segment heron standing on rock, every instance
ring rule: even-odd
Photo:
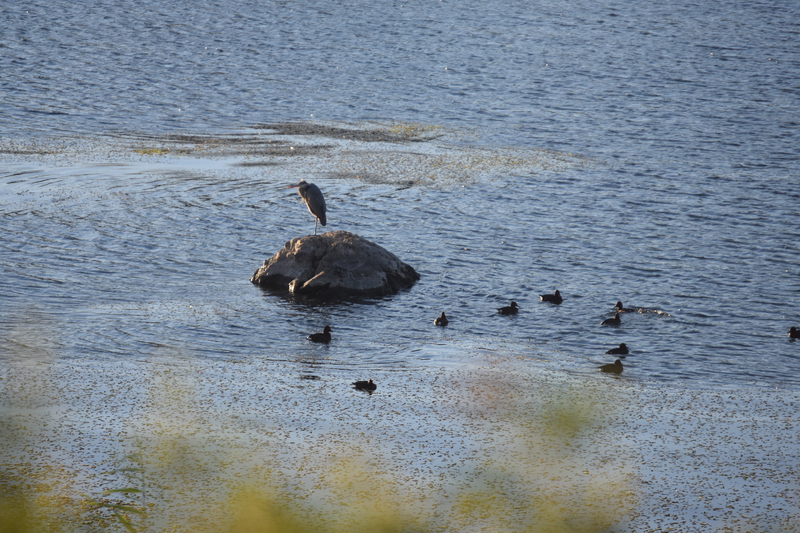
[[[314,235],[316,235],[318,221],[322,226],[326,226],[326,206],[324,197],[321,191],[315,184],[306,182],[305,180],[301,180],[299,183],[285,187],[288,188],[298,188],[298,193],[305,203],[310,213],[315,216],[315,226]]]

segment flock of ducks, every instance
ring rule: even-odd
[[[606,326],[619,326],[622,322],[620,317],[620,313],[630,313],[634,312],[643,313],[653,313],[666,315],[662,311],[640,308],[626,308],[621,301],[617,301],[614,307],[615,313],[613,317],[603,320],[599,325]],[[599,367],[599,371],[608,373],[621,374],[624,368],[620,359],[616,359],[613,363],[604,364]],[[539,299],[543,302],[549,302],[557,305],[563,303],[563,298],[558,290],[555,290],[553,294],[541,294]],[[514,315],[518,313],[519,307],[517,303],[512,301],[509,306],[502,307],[497,309],[497,313],[501,315]],[[625,343],[621,343],[618,347],[607,350],[605,353],[609,355],[619,355],[624,356],[629,354],[629,349]],[[800,339],[800,329],[791,326],[788,331],[788,335],[790,339]],[[437,325],[447,325],[447,321],[445,317],[444,323],[439,322],[441,318],[446,315],[442,311],[442,315],[433,322]]]
[[[617,301],[614,307],[615,311],[615,315],[611,318],[603,320],[599,325],[606,326],[619,326],[621,323],[620,313],[634,312],[666,314],[660,311],[644,309],[645,308],[625,308],[621,301]],[[599,371],[610,373],[621,374],[624,368],[620,359],[616,359],[613,363],[605,364],[599,367]],[[552,294],[540,294],[540,301],[558,305],[563,302],[563,298],[559,290],[555,290]],[[519,312],[519,305],[513,301],[507,306],[497,308],[497,313],[504,316],[515,315]],[[621,343],[618,347],[609,349],[605,353],[609,355],[619,355],[624,356],[629,354],[629,349],[625,343]],[[440,316],[434,320],[434,324],[438,326],[446,326],[449,322],[446,317],[445,312],[442,312]],[[791,328],[790,332],[790,336],[795,334],[798,336],[792,338],[800,338],[800,331],[795,332],[795,328]]]
[[[620,300],[613,306],[616,310],[614,317],[603,320],[600,325],[609,326],[617,326],[621,324],[619,312],[644,312],[648,311],[640,308],[625,308]],[[541,294],[539,300],[557,305],[563,303],[563,298],[559,290],[556,289],[552,294]],[[623,372],[623,366],[620,360],[618,359],[612,363],[603,365],[599,367],[599,371],[618,374]],[[514,300],[507,306],[497,308],[497,313],[504,316],[515,315],[519,312],[519,306]],[[618,347],[610,349],[604,353],[612,355],[625,355],[629,354],[629,349],[625,343],[621,343]],[[444,311],[432,322],[437,326],[447,326],[449,322]]]
[[[640,308],[625,308],[620,300],[614,305],[615,313],[613,317],[603,320],[599,325],[606,326],[619,326],[621,322],[620,313],[638,312],[643,313],[651,312],[660,314],[664,312]],[[316,343],[329,343],[331,339],[331,333],[332,329],[330,325],[326,325],[322,332],[310,334],[306,339]],[[619,374],[623,372],[624,367],[620,359],[616,359],[613,363],[604,364],[599,367],[599,371],[607,373]],[[357,381],[352,383],[354,389],[367,392],[370,394],[376,390],[377,386],[372,379],[365,381]],[[540,301],[558,305],[564,301],[558,289],[551,294],[540,294]],[[497,313],[504,316],[516,315],[520,309],[517,303],[513,301],[507,306],[497,308]],[[605,353],[609,355],[618,355],[623,357],[629,354],[629,349],[624,342],[617,347],[609,349]],[[443,327],[448,325],[449,321],[444,310],[434,321],[434,325]],[[788,332],[789,339],[800,339],[800,329],[791,326]]]
[[[606,326],[619,326],[621,323],[620,312],[647,312],[647,310],[636,308],[625,308],[620,300],[613,306],[616,310],[614,317],[603,320],[599,325]],[[599,371],[608,373],[621,374],[624,368],[620,359],[616,359],[614,363],[604,364],[599,367]],[[560,291],[556,289],[552,294],[540,294],[540,301],[559,305],[564,301]],[[512,301],[509,306],[501,307],[497,309],[497,313],[505,316],[518,314],[519,307],[516,302]],[[624,356],[629,353],[629,349],[625,343],[621,343],[618,347],[610,349],[605,354],[614,355],[620,355]],[[441,319],[437,318],[433,323],[437,325],[447,325],[437,322]],[[444,311],[440,317],[444,317]]]
[[[602,321],[600,325],[609,326],[616,326],[621,325],[620,312],[643,312],[647,311],[639,308],[625,308],[620,300],[615,305],[616,311],[614,317]],[[325,325],[322,332],[313,333],[307,336],[307,340],[317,343],[329,343],[332,337],[331,333],[332,329],[330,325]],[[353,389],[367,392],[370,394],[376,390],[377,386],[372,379],[365,381],[356,381],[352,383]],[[604,364],[598,368],[602,372],[621,374],[624,368],[620,359],[616,359],[614,363]],[[541,294],[539,300],[557,305],[563,303],[563,298],[558,289],[551,294]],[[519,305],[513,301],[508,305],[497,309],[498,314],[506,316],[518,314]],[[629,355],[629,349],[625,343],[621,343],[618,347],[610,349],[604,353],[611,355]],[[448,325],[449,321],[444,310],[434,321],[434,325],[443,327]],[[795,335],[795,328],[791,328],[789,336]],[[797,337],[792,338],[800,338],[800,331],[796,331]]]

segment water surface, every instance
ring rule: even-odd
[[[800,346],[786,337],[788,326],[800,326],[798,252],[798,8],[792,1],[719,6],[687,1],[661,6],[631,6],[596,2],[523,4],[426,2],[406,4],[244,2],[207,5],[146,2],[29,3],[4,10],[0,40],[0,132],[4,162],[0,171],[2,350],[11,357],[29,357],[43,348],[55,358],[154,358],[165,352],[205,358],[298,361],[310,358],[341,368],[400,368],[461,362],[485,350],[516,354],[536,367],[579,373],[593,373],[607,349],[625,341],[634,351],[626,360],[625,378],[699,386],[796,386]],[[318,183],[329,201],[329,229],[346,229],[381,244],[417,269],[423,277],[412,290],[381,301],[319,305],[262,292],[247,281],[253,270],[291,238],[309,233],[313,221],[286,185],[300,178]],[[324,134],[277,136],[262,125],[287,122],[390,131],[399,123],[431,127],[425,142],[354,142]],[[599,328],[615,301],[664,312],[625,315],[622,328]],[[331,323],[336,338],[329,347],[308,346],[304,336]],[[538,302],[538,294],[559,288],[566,300],[559,308]],[[514,299],[522,313],[508,320],[492,313]],[[452,318],[446,330],[431,326],[442,309]],[[43,338],[32,350],[31,331]]]

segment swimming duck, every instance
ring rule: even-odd
[[[559,291],[560,290],[555,290],[553,294],[541,294],[540,297],[541,301],[546,302],[552,303],[557,305],[562,303],[563,299]]]
[[[352,383],[354,390],[361,390],[370,392],[375,391],[377,387],[375,383],[373,383],[372,379],[365,381],[357,381]]]
[[[449,321],[446,316],[444,311],[443,311],[440,316],[435,319],[433,323],[438,326],[447,326],[449,322]]]
[[[617,301],[614,307],[617,311],[618,312],[626,313],[633,312],[637,312],[638,308],[626,308],[624,307],[622,302],[621,301]]]
[[[516,302],[512,301],[509,306],[502,307],[497,309],[497,312],[502,315],[513,315],[518,313],[519,308]]]
[[[604,353],[607,353],[605,354],[620,355],[627,355],[629,352],[629,350],[625,343],[620,343],[619,347],[610,349]]]
[[[605,364],[600,366],[599,369],[602,372],[606,372],[610,373],[621,374],[623,370],[623,366],[620,360],[618,359],[612,364]]]
[[[313,342],[322,343],[326,343],[330,342],[331,338],[331,327],[328,325],[326,325],[321,333],[314,333],[308,336],[307,339]]]
[[[790,327],[789,331],[788,332],[788,336],[793,339],[797,339],[800,338],[800,330],[799,330],[795,327]]]
[[[656,309],[642,308],[643,307],[630,308],[624,307],[621,301],[618,301],[614,307],[617,312],[624,313],[630,313],[651,314],[655,314],[668,317],[671,316],[670,314],[660,310]]]
[[[611,326],[617,326],[621,324],[621,318],[620,320],[619,312],[616,312],[613,318],[609,318],[602,321],[600,325]]]

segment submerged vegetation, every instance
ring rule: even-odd
[[[604,532],[624,519],[636,504],[628,467],[620,462],[617,469],[603,468],[609,458],[604,437],[611,410],[598,408],[608,392],[600,389],[554,395],[550,385],[540,391],[553,400],[519,396],[520,389],[497,386],[491,374],[469,380],[426,413],[417,410],[410,398],[402,402],[410,412],[386,423],[395,425],[388,442],[335,423],[298,446],[284,441],[291,432],[280,412],[265,407],[259,416],[273,416],[259,424],[259,431],[236,421],[236,413],[220,413],[213,424],[204,414],[207,392],[201,384],[184,381],[185,373],[163,368],[145,392],[144,410],[131,420],[121,420],[105,433],[113,438],[96,437],[88,457],[118,459],[120,464],[80,464],[86,457],[68,441],[38,444],[54,437],[51,418],[17,407],[26,403],[48,403],[25,394],[22,400],[0,397],[3,457],[0,463],[0,533],[88,531],[312,532],[401,532],[468,531]],[[441,436],[437,450],[421,437],[432,422]],[[292,423],[304,425],[319,422],[310,409],[306,419],[296,411]],[[120,438],[129,424],[137,426],[133,438]],[[352,393],[353,402],[380,399]],[[404,447],[414,448],[410,464]],[[82,456],[78,461],[68,461],[70,453]],[[53,450],[74,450],[62,457]],[[46,452],[45,457],[34,457],[37,449]]]
[[[157,148],[145,148],[141,149],[137,149],[133,151],[138,154],[147,155],[165,155],[170,153],[170,149],[168,148],[161,149]]]
[[[377,123],[369,122],[352,124],[307,122],[259,123],[235,133],[175,133],[153,134],[128,132],[100,139],[76,137],[68,139],[32,140],[0,139],[0,153],[21,160],[49,158],[62,164],[75,164],[80,161],[112,161],[117,164],[129,161],[180,165],[183,171],[193,172],[195,166],[209,173],[208,159],[231,159],[228,165],[245,173],[268,171],[277,175],[308,174],[370,183],[409,187],[418,185],[439,186],[470,183],[502,175],[530,176],[545,170],[559,170],[590,163],[585,158],[549,150],[513,146],[477,147],[467,140],[475,133],[433,124],[395,122]]]

